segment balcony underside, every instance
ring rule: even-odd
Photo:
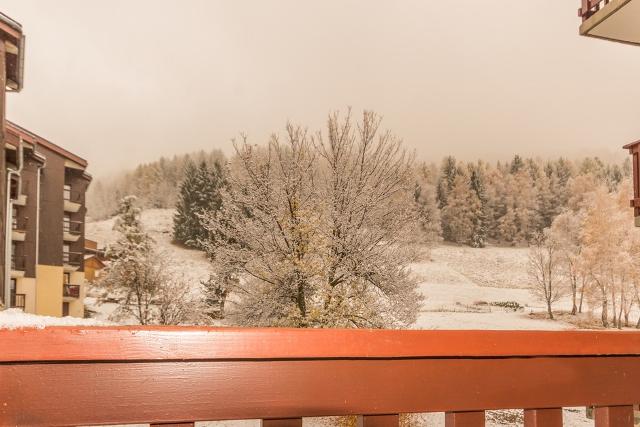
[[[63,240],[67,242],[76,242],[79,240],[80,236],[80,234],[75,233],[67,231],[64,231],[63,234]]]
[[[10,277],[13,278],[21,278],[25,276],[25,271],[23,270],[18,270],[12,269],[10,272]]]
[[[580,28],[580,34],[593,37],[630,44],[640,44],[640,0],[611,0],[608,4],[604,5],[596,12],[583,22]]]
[[[66,212],[75,213],[79,211],[82,205],[79,203],[66,200],[65,199],[64,204],[64,211]]]
[[[12,240],[15,241],[25,241],[26,237],[26,232],[23,230],[12,230]]]

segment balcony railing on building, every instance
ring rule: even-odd
[[[26,235],[28,224],[28,218],[23,216],[12,216],[12,241],[23,241],[26,239]]]
[[[69,272],[77,270],[83,263],[84,259],[84,254],[80,252],[73,252],[69,251],[69,252],[64,251],[62,259],[65,271]]]
[[[14,308],[18,308],[23,310],[25,309],[26,301],[26,295],[22,293],[18,293],[12,292],[10,295],[10,307]]]
[[[558,427],[563,425],[563,407],[594,407],[595,427],[633,427],[633,408],[640,400],[640,335],[636,332],[584,331],[431,331],[256,329],[180,327],[51,327],[43,329],[0,330],[0,366],[1,390],[0,424],[26,427],[148,423],[193,426],[195,421],[261,419],[264,427],[302,426],[302,417],[357,415],[361,426],[399,427],[401,413],[445,412],[446,427],[484,427],[486,409],[524,409],[525,427]]]
[[[63,287],[63,297],[74,298],[79,298],[80,296],[80,285],[68,284],[64,284]]]
[[[68,242],[77,242],[82,235],[83,229],[83,222],[77,221],[63,220],[63,232],[64,240]]]
[[[73,213],[78,212],[82,206],[84,193],[72,190],[69,188],[65,188],[63,191],[64,211]]]
[[[26,268],[26,256],[22,255],[14,254],[12,254],[11,259],[11,268],[13,271],[17,271],[24,272]]]

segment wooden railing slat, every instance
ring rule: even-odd
[[[192,422],[183,422],[179,423],[170,423],[154,424],[150,424],[150,427],[194,427],[196,423]]]
[[[563,412],[562,408],[553,408],[551,409],[533,409],[524,411],[524,427],[563,427]]]
[[[475,411],[473,412],[447,412],[445,415],[445,427],[485,427],[485,411]]]
[[[520,357],[640,355],[640,336],[637,332],[615,331],[431,331],[272,329],[207,328],[200,327],[52,327],[39,330],[35,329],[0,330],[0,362],[97,361],[205,360],[242,359],[361,358],[450,357]]]
[[[400,425],[399,414],[389,414],[387,415],[369,415],[359,416],[357,422],[357,427],[397,427]]]
[[[634,427],[634,419],[633,406],[629,405],[627,406],[618,406],[596,407],[594,411],[595,427]]]
[[[289,418],[285,419],[263,419],[261,423],[261,427],[302,427],[302,418]]]

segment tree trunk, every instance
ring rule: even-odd
[[[605,297],[602,301],[602,310],[601,319],[603,327],[607,328],[609,326],[608,319],[608,302]]]
[[[547,307],[549,319],[554,320],[554,317],[552,309],[552,305],[550,300],[547,300]]]
[[[583,305],[585,286],[585,281],[583,280],[580,292],[579,305],[578,309],[578,313],[582,313],[583,309]]]
[[[577,281],[573,279],[572,280],[572,308],[571,315],[576,315],[578,310],[577,303],[576,305],[577,293]]]

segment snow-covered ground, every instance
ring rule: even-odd
[[[529,313],[545,311],[543,304],[532,297],[528,289],[527,260],[528,252],[527,248],[489,247],[480,249],[451,245],[441,245],[431,250],[431,259],[412,266],[420,281],[420,290],[425,297],[425,302],[414,327],[418,329],[536,329],[557,330],[575,328],[568,323],[533,318]],[[202,252],[173,244],[171,238],[173,210],[165,209],[150,209],[143,212],[141,218],[143,225],[156,242],[159,250],[168,261],[168,269],[196,288],[209,277],[210,265]],[[114,219],[87,223],[87,237],[98,241],[101,247],[116,241],[117,235],[113,230]],[[87,298],[86,303],[91,309],[97,311],[97,319],[106,319],[115,308],[114,304],[96,305],[94,298]],[[490,304],[515,302],[524,308],[516,312]],[[568,309],[568,300],[558,303],[558,308]]]
[[[546,311],[544,305],[533,297],[528,288],[527,263],[528,253],[526,248],[513,248],[491,247],[479,249],[449,245],[442,245],[431,250],[431,260],[411,266],[420,281],[419,287],[425,299],[415,327],[421,329],[521,329],[552,330],[573,329],[572,325],[559,321],[542,320],[533,318],[529,313]],[[515,302],[523,308],[516,311],[495,305]],[[567,309],[568,301],[560,301],[558,308]]]
[[[75,325],[86,326],[105,326],[111,323],[95,319],[84,319],[67,316],[68,317],[55,317],[36,315],[24,313],[21,309],[13,309],[0,311],[0,328],[11,329],[30,327],[43,328],[47,326],[71,326]]]

